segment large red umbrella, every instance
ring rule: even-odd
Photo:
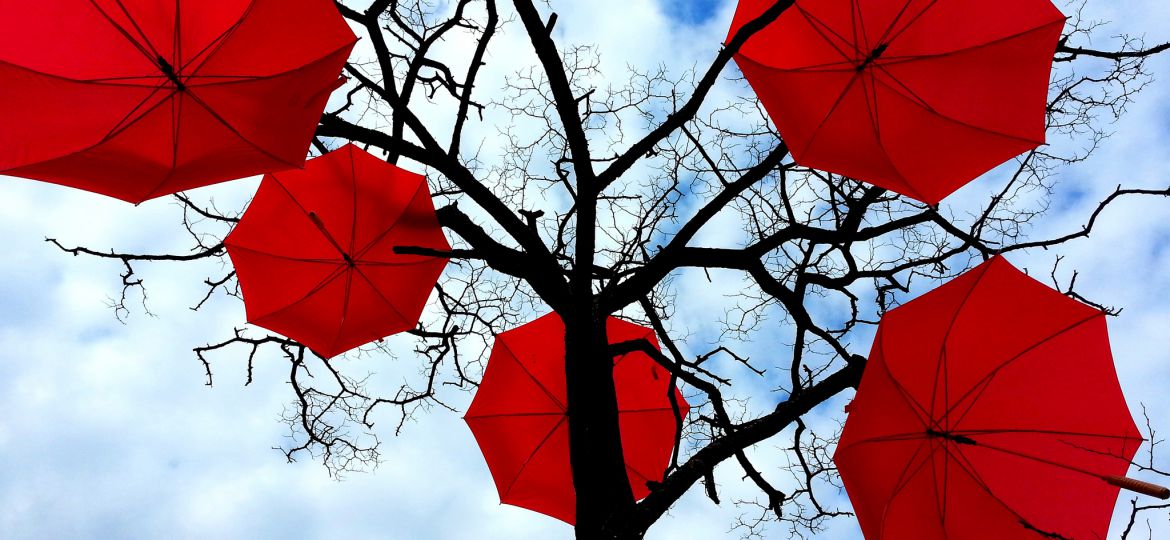
[[[1044,142],[1047,91],[1052,60],[1065,18],[1049,0],[797,0],[778,19],[748,40],[735,59],[779,130],[798,163],[859,179],[932,204],[999,164]],[[730,35],[775,4],[776,0],[740,0]]]
[[[309,162],[305,169],[267,174],[241,220],[225,240],[243,295],[249,322],[296,339],[324,357],[332,357],[354,347],[415,327],[431,291],[448,260],[442,257],[396,254],[395,246],[451,250],[437,220],[426,178],[390,165],[351,144]]]
[[[884,315],[834,458],[867,539],[976,539],[1105,538],[1120,485],[1166,498],[1170,491],[1123,478],[1142,439],[1133,421],[1114,370],[1104,313],[1052,290],[996,257],[933,291]]]
[[[503,503],[530,509],[573,524],[575,520],[575,499],[570,462],[566,390],[564,324],[557,314],[551,313],[518,328],[500,334],[495,341],[483,379],[465,417],[483,453]],[[676,441],[676,418],[671,399],[672,394],[682,418],[690,408],[679,391],[671,385],[669,373],[646,354],[635,352],[614,359],[614,382],[618,403],[621,438],[627,472],[634,495],[638,500],[648,495],[647,481],[661,481]],[[611,344],[645,338],[657,349],[658,343],[652,330],[612,317],[607,320],[607,335]]]
[[[0,159],[0,173],[71,186],[136,203],[170,193],[255,174],[303,166],[315,126],[356,39],[331,0],[0,0]]]

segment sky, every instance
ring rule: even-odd
[[[135,308],[123,325],[107,305],[120,290],[119,263],[63,254],[43,240],[147,253],[180,250],[188,245],[175,202],[164,198],[136,207],[84,193],[20,179],[0,178],[0,449],[0,537],[16,539],[232,539],[241,538],[462,539],[571,538],[571,528],[550,518],[501,504],[471,434],[457,414],[437,409],[408,425],[400,438],[383,432],[383,465],[375,472],[334,480],[313,460],[288,464],[274,447],[285,443],[286,427],[277,420],[290,397],[286,362],[268,355],[257,359],[254,384],[244,387],[243,352],[215,356],[216,386],[205,387],[202,367],[189,349],[227,336],[245,318],[241,303],[218,297],[199,312],[190,311],[203,292],[193,285],[225,269],[213,263],[140,265],[137,269],[148,285],[150,315]],[[1109,322],[1120,378],[1136,415],[1145,403],[1158,426],[1170,431],[1170,272],[1170,201],[1124,201],[1103,214],[1093,235],[1056,251],[1012,255],[1012,262],[1045,275],[1057,254],[1066,256],[1061,268],[1077,270],[1080,293],[1125,310]],[[625,64],[647,67],[663,64],[677,71],[707,63],[725,34],[733,3],[714,0],[597,0],[590,2],[552,1],[560,13],[557,40],[597,43],[605,72],[623,76]],[[1170,186],[1165,141],[1170,125],[1170,59],[1150,62],[1156,77],[1091,160],[1061,172],[1053,209],[1034,223],[1034,238],[1077,230],[1094,203],[1117,186],[1156,187]],[[730,527],[741,512],[728,502],[718,507],[693,490],[650,532],[649,539],[739,537]],[[1154,0],[1109,3],[1094,0],[1086,11],[1114,23],[1106,33],[1148,34],[1151,43],[1169,40],[1170,5]],[[701,350],[716,332],[708,315],[734,302],[722,294],[738,285],[681,277],[680,296],[689,299],[677,316]],[[490,59],[485,89],[498,88],[513,62],[524,62],[522,35],[507,31]],[[238,208],[258,185],[253,178],[191,192],[196,198]],[[723,467],[717,473],[725,501],[752,496],[734,468]],[[861,536],[853,520],[839,519],[817,538],[858,540]],[[977,181],[947,203],[959,209],[992,188]],[[847,395],[815,412],[817,422],[832,422]],[[699,242],[716,239],[737,224],[718,220]],[[775,465],[775,454],[767,443],[754,450],[764,464]],[[1170,533],[1165,517],[1152,520],[1152,539]],[[843,494],[828,494],[833,504],[848,505]],[[786,530],[777,526],[767,537],[786,538]]]

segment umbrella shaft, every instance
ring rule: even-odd
[[[180,91],[185,90],[185,86],[178,76],[173,67],[163,56],[158,56],[157,61],[162,72],[176,87]]]
[[[1057,467],[1098,478],[1109,484],[1134,492],[1162,499],[1170,499],[1170,489],[1162,486],[1122,476],[1098,474],[1082,468],[1011,450],[979,443],[978,446]]]

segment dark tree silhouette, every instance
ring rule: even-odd
[[[1059,173],[1088,157],[1149,78],[1145,61],[1170,45],[1147,46],[1139,37],[1113,36],[1105,24],[1084,19],[1075,5],[1058,50],[1048,109],[1049,144],[1019,157],[1011,169],[979,184],[994,187],[978,208],[929,207],[852,179],[798,167],[753,97],[714,99],[716,86],[751,96],[730,60],[741,44],[792,4],[782,0],[724,44],[710,43],[713,60],[686,73],[634,66],[628,73],[602,73],[593,47],[557,40],[556,2],[475,0],[377,0],[363,10],[339,3],[342,14],[363,29],[361,46],[346,68],[345,104],[321,117],[314,146],[321,153],[349,141],[428,174],[440,220],[456,248],[445,254],[399,245],[400,252],[449,256],[454,261],[436,288],[436,311],[411,332],[419,341],[413,355],[377,343],[350,355],[353,361],[324,361],[293,341],[248,327],[194,350],[211,385],[213,360],[246,357],[248,383],[257,352],[277,348],[287,358],[294,399],[286,412],[293,443],[282,449],[289,460],[311,454],[336,474],[368,469],[380,460],[374,411],[396,408],[399,424],[448,401],[450,394],[474,389],[493,336],[552,308],[565,319],[571,462],[577,497],[577,538],[638,539],[685,493],[701,485],[710,500],[721,503],[715,465],[734,462],[761,493],[745,502],[739,528],[750,537],[774,522],[797,538],[817,533],[829,519],[849,513],[822,503],[818,494],[839,487],[830,454],[837,434],[814,432],[801,418],[858,383],[869,343],[852,337],[872,330],[879,316],[916,290],[930,287],[997,253],[1053,248],[1088,235],[1112,202],[1129,196],[1170,196],[1170,190],[1117,189],[1085,217],[1083,227],[1054,238],[1029,238],[1029,225],[1046,212]],[[669,370],[694,406],[688,418],[678,418],[679,439],[673,462],[647,498],[635,503],[623,468],[610,357],[641,349]],[[146,294],[134,268],[146,262],[226,260],[222,240],[243,209],[223,209],[178,194],[193,247],[183,254],[136,254],[54,244],[69,253],[121,260],[123,290],[114,307],[119,318],[132,312],[128,300]],[[736,285],[741,296],[737,309],[712,319],[728,340],[701,354],[683,352],[704,347],[671,327],[680,276],[695,270]],[[503,90],[477,84],[502,30],[526,36],[536,64],[510,75]],[[388,394],[374,393],[366,379],[389,354],[418,365],[418,378]],[[645,341],[608,344],[603,321],[612,313],[654,328],[664,348],[661,353]],[[707,247],[697,240],[716,217],[730,215],[743,225],[734,247]],[[767,327],[786,331],[770,358],[748,358],[733,347]],[[209,275],[194,300],[196,310],[217,295],[239,295],[233,272]],[[755,466],[747,450],[764,441],[787,455],[788,471]],[[748,404],[729,372],[748,372],[773,390]],[[1055,285],[1077,299],[1074,280],[1060,280],[1053,269]],[[490,137],[503,148],[499,155],[483,155],[482,142]],[[1134,503],[1134,517],[1161,507]],[[1152,453],[1143,468],[1156,474]]]

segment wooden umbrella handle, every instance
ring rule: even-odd
[[[1127,490],[1161,499],[1170,499],[1170,488],[1122,476],[1106,476],[1102,479],[1110,484]]]

